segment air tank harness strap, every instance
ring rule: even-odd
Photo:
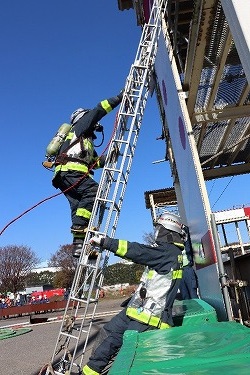
[[[64,151],[64,153],[62,153],[56,156],[55,163],[55,165],[64,165],[69,161],[82,163],[89,167],[86,163],[85,161],[80,158],[71,157],[67,155],[67,152],[75,145],[79,142],[82,143],[81,141],[82,137],[78,138],[69,145]],[[82,150],[82,147],[81,148]]]
[[[72,162],[76,162],[84,164],[88,167],[90,166],[83,160],[84,159],[69,156],[65,153],[63,153],[57,156],[55,161],[55,165],[64,165],[71,161]]]

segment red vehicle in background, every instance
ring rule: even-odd
[[[50,300],[55,298],[56,296],[60,297],[64,297],[65,291],[65,289],[63,288],[56,288],[58,289],[54,289],[42,291],[35,291],[31,293],[31,296],[30,303],[49,302]],[[62,299],[64,298],[59,298]]]

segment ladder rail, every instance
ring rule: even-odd
[[[130,128],[129,129],[126,141],[114,140],[113,143],[120,143],[120,147],[118,147],[120,153],[121,148],[121,144],[125,145],[124,152],[121,161],[119,170],[122,171],[125,169],[126,159],[129,159],[126,166],[127,166],[126,171],[124,175],[124,179],[125,183],[123,186],[124,188],[127,181],[126,181],[129,174],[135,149],[139,134],[140,127],[142,120],[141,111],[143,111],[145,107],[148,94],[148,88],[144,94],[142,110],[140,106],[139,108],[141,98],[139,96],[135,108],[135,113],[139,113],[141,117],[137,118],[135,114],[133,116]],[[120,183],[121,185],[121,180],[123,173],[119,172],[117,177],[115,187],[111,201],[113,202],[109,211],[109,214],[106,222],[105,233],[107,232],[111,221],[112,214],[114,210],[114,204],[116,200],[118,193]],[[95,209],[98,209],[98,192],[97,194],[96,205],[93,209],[93,217],[95,217]],[[144,85],[146,84],[147,74],[144,74],[144,78],[141,84]],[[100,189],[102,189],[103,184],[101,179],[100,184]],[[132,143],[131,147],[131,141],[133,133],[135,134]],[[127,89],[131,91],[131,87],[127,87],[129,88],[125,88],[125,93]],[[122,191],[122,196],[124,195],[123,192],[125,192],[125,187]],[[128,152],[129,147],[131,151],[130,156]],[[110,170],[109,167],[106,167],[106,170]],[[103,175],[105,179],[105,169]],[[122,206],[118,204],[119,207]],[[118,215],[118,210],[116,210]],[[113,174],[114,177],[114,171]]]
[[[117,117],[115,130],[110,143],[107,155],[108,161],[103,170],[100,181],[88,228],[83,245],[83,249],[76,268],[71,290],[64,314],[63,319],[52,358],[51,363],[59,367],[53,374],[71,374],[72,368],[76,367],[79,374],[90,334],[98,303],[99,293],[103,283],[105,270],[108,264],[110,252],[106,251],[100,253],[95,261],[89,260],[88,255],[91,247],[88,243],[97,226],[97,231],[113,238],[115,234],[121,210],[140,130],[144,112],[148,97],[150,81],[153,77],[153,69],[157,48],[157,43],[161,28],[161,15],[167,4],[168,0],[154,0],[151,11],[149,23],[144,25],[134,64],[132,64],[126,82],[123,97]],[[82,318],[79,328],[75,323],[77,319],[78,311],[85,304]],[[77,358],[78,344],[84,332],[85,336],[83,348]],[[68,332],[64,330],[68,317],[71,312],[72,321]],[[93,312],[86,319],[90,304]],[[70,346],[71,340],[77,341],[73,346],[73,351]],[[63,356],[57,359],[59,352],[63,350]],[[64,344],[60,346],[62,338],[66,338]],[[87,328],[85,328],[86,320],[90,320]],[[75,359],[80,359],[80,364],[75,363]],[[46,375],[50,375],[49,365]],[[112,152],[115,157],[112,158]]]
[[[143,98],[142,92],[148,78],[149,72],[150,74],[148,67],[151,59],[155,58],[157,47],[157,41],[159,34],[159,28],[161,20],[161,14],[162,6],[165,2],[165,10],[167,5],[167,1],[158,1],[156,0],[153,5],[149,22],[149,24],[144,27],[140,43],[137,51],[135,60],[137,63],[131,66],[129,77],[135,74],[139,77],[141,69],[144,69],[144,74],[138,84],[141,89],[138,90],[140,94],[137,98],[136,105],[134,109],[134,121],[132,121],[128,135],[128,143],[131,137],[131,134],[134,129],[136,115],[141,117],[137,122],[139,125],[141,122],[144,109],[146,104],[148,93],[148,88]],[[129,103],[134,102],[128,99],[133,99],[133,93],[136,89],[136,87],[132,87],[132,80],[131,80],[127,79],[124,95],[120,107],[118,118],[118,130],[120,134],[124,133],[123,118],[124,115],[132,115],[127,113],[126,108],[127,99]],[[92,212],[92,220],[94,220],[98,203],[98,197],[97,199]],[[105,177],[105,168],[99,184],[99,192],[102,187]],[[126,158],[122,157],[121,169],[123,169]],[[107,158],[109,158],[113,148],[110,146]],[[139,112],[139,106],[142,102],[143,106]],[[128,119],[128,116],[124,124],[127,125]],[[151,20],[157,19],[156,24]],[[112,142],[116,141],[114,135]],[[138,138],[138,135],[135,142],[135,146]],[[148,52],[148,50],[151,44],[151,48]],[[119,141],[120,143],[121,136],[120,135]],[[116,194],[112,197],[115,198]],[[145,51],[145,47],[148,49]],[[118,177],[120,181],[120,175]],[[119,183],[116,184],[118,187]],[[140,61],[140,64],[137,62]]]

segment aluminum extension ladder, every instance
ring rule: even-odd
[[[94,232],[92,228],[96,228],[95,232],[107,235],[113,239],[116,230],[133,159],[150,87],[153,80],[153,72],[159,34],[161,30],[161,18],[165,11],[168,0],[154,0],[149,21],[144,26],[135,59],[127,78],[122,101],[116,119],[116,128],[112,137],[107,154],[107,161],[102,173],[96,198],[83,246],[83,250],[78,262],[73,282],[55,347],[54,352],[44,375],[75,374],[82,374],[82,369],[84,357],[93,322],[95,318],[99,295],[103,283],[103,279],[110,255],[108,251],[104,251],[98,255],[97,259],[89,259],[89,255],[93,249],[88,243]]]

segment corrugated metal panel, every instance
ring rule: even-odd
[[[169,0],[169,12],[166,17],[177,62],[179,72],[182,78],[183,86],[188,92],[187,104],[192,124],[205,179],[246,173],[250,173],[250,89],[224,14],[220,1],[216,0],[197,1],[179,0]],[[191,49],[192,39],[196,38]]]
[[[177,204],[177,200],[176,195],[174,188],[165,188],[167,189],[162,189],[150,191],[146,191],[144,194],[146,207],[147,209],[151,207],[150,198],[150,196],[153,196],[154,204],[155,206],[160,207],[170,205],[175,205]]]
[[[167,12],[165,16],[169,32],[184,90],[188,93],[187,104],[205,179],[209,179],[234,175],[250,172],[250,88],[227,23],[220,0],[168,0]],[[139,0],[135,9],[140,25],[145,22],[143,7],[147,1]]]

